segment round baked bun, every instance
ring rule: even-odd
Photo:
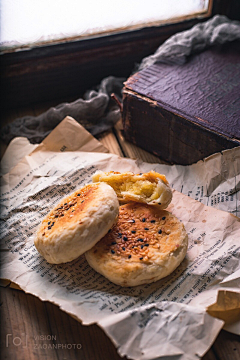
[[[95,246],[85,253],[85,257],[91,267],[114,283],[125,287],[135,286],[154,282],[169,275],[177,268],[184,258],[186,254],[188,245],[188,237],[183,224],[173,215],[167,211],[162,210],[157,207],[139,203],[131,203],[120,206],[118,221],[106,235]]]
[[[115,191],[118,197],[119,203],[127,203],[131,201],[139,202],[144,203],[151,205],[158,205],[160,209],[165,209],[170,203],[172,199],[172,191],[167,180],[165,176],[154,171],[146,173],[135,174],[131,172],[127,172],[123,173],[111,171],[112,172],[107,172],[97,171],[92,177],[93,182],[104,182],[110,185]]]
[[[113,189],[108,185],[104,183],[96,183],[87,185],[76,191],[62,200],[43,220],[39,228],[34,242],[37,249],[42,256],[50,263],[56,264],[69,262],[75,259],[95,245],[108,231],[112,226],[116,220],[119,208],[117,197]]]

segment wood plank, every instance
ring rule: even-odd
[[[118,155],[121,157],[125,156],[124,155],[122,150],[113,132],[111,131],[110,131],[99,135],[98,138],[99,141],[108,149],[110,153]]]
[[[32,295],[28,295],[21,291],[5,288],[3,291],[1,288],[1,339],[2,359],[14,359],[23,360],[27,359],[31,360],[47,358],[48,354],[48,350],[43,347],[41,349],[35,345],[38,343],[34,338],[40,334],[49,334],[50,330],[48,322],[48,318],[45,307],[45,303],[40,301]],[[51,354],[51,359],[57,360],[57,357],[54,351]]]
[[[213,345],[213,349],[215,353],[219,359],[234,360],[239,360],[240,358],[240,336],[232,334],[226,331],[222,330]]]
[[[79,322],[66,313],[62,311],[55,305],[48,302],[43,302],[31,294],[27,294],[21,291],[6,288],[1,290],[1,339],[2,359],[9,360],[14,359],[21,360],[52,359],[50,360],[64,359],[79,360],[79,359],[96,360],[109,359],[114,360],[127,359],[119,356],[116,349],[110,340],[100,328],[96,325],[84,326]]]
[[[49,322],[51,328],[52,334],[55,334],[57,338],[57,342],[61,344],[78,344],[79,348],[81,343],[81,349],[73,350],[75,349],[67,349],[61,348],[57,350],[59,358],[79,359],[95,359],[93,360],[110,359],[117,360],[121,359],[117,353],[116,349],[109,339],[100,328],[96,325],[85,326],[75,319],[59,309],[58,307],[50,303],[46,303],[49,315],[50,313]]]

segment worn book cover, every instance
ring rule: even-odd
[[[240,42],[232,42],[220,47],[210,49],[193,56],[183,65],[169,65],[161,63],[157,63],[133,75],[126,81],[123,91],[123,124],[124,134],[126,138],[141,147],[157,155],[168,162],[182,164],[191,164],[213,153],[240,145]]]

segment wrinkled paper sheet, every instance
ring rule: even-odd
[[[191,166],[152,164],[119,157],[108,153],[106,149],[72,118],[66,117],[39,146],[24,143],[27,155],[19,153],[21,160],[16,164],[11,159],[17,149],[16,142],[6,154],[1,185],[1,241],[2,261],[1,278],[10,280],[18,285],[26,292],[58,305],[63,310],[82,321],[85,325],[97,323],[112,340],[121,356],[127,355],[130,359],[197,359],[205,354],[211,346],[222,327],[236,333],[240,333],[240,266],[239,262],[240,244],[239,194],[240,172],[240,148],[234,148],[212,156]],[[70,263],[58,265],[49,264],[40,256],[34,245],[34,234],[42,219],[59,200],[90,181],[96,170],[145,172],[152,169],[165,174],[173,189],[173,199],[168,209],[184,223],[189,237],[189,247],[186,257],[179,267],[169,276],[155,283],[129,288],[123,288],[110,282],[91,268],[86,261],[84,255]],[[5,173],[9,165],[11,170]]]

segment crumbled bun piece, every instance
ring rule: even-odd
[[[110,186],[104,183],[96,183],[87,185],[76,191],[62,200],[43,220],[39,228],[34,242],[37,249],[42,256],[50,263],[56,264],[69,262],[77,258],[82,254],[93,246],[105,235],[115,222],[118,214],[119,206],[116,194]]]
[[[151,205],[158,205],[161,209],[165,209],[170,203],[172,199],[172,191],[165,176],[153,171],[147,173],[139,174],[135,174],[131,172],[122,173],[113,171],[107,172],[97,171],[92,177],[93,182],[104,182],[110,185],[115,191],[120,202],[121,203],[126,203],[132,201],[144,203]]]
[[[95,246],[85,253],[85,257],[91,267],[114,283],[126,287],[135,286],[154,282],[172,273],[179,265],[183,260],[186,254],[188,245],[188,237],[183,224],[173,215],[167,211],[159,209],[159,207],[134,202],[120,206],[118,221],[106,235]]]

